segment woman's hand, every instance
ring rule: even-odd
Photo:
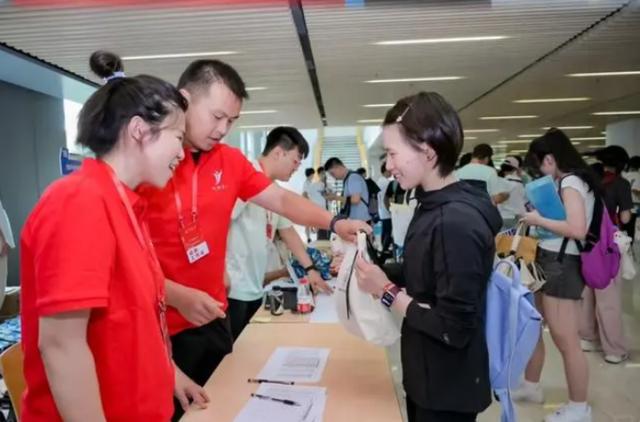
[[[360,289],[379,298],[383,295],[385,286],[390,282],[384,272],[377,266],[368,262],[360,255],[357,259],[357,270],[358,284]]]
[[[542,217],[537,210],[534,210],[529,212],[525,213],[522,219],[523,222],[530,226],[541,226],[540,222],[541,222],[543,218]]]

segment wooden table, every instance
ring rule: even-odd
[[[385,350],[367,343],[349,334],[339,324],[249,324],[234,345],[234,352],[226,357],[204,387],[212,400],[206,410],[190,409],[180,421],[185,422],[231,422],[249,399],[251,393],[257,391],[258,385],[248,383],[246,379],[256,377],[276,347],[330,347],[331,351],[321,382],[317,385],[327,387],[327,403],[324,416],[324,422],[402,422],[399,404],[397,400]],[[272,422],[266,414],[265,419],[257,422]]]

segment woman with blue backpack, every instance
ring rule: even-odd
[[[405,191],[416,187],[417,206],[406,236],[403,269],[406,291],[390,281],[380,268],[359,258],[357,263],[359,287],[380,299],[383,305],[404,318],[401,337],[401,356],[409,422],[472,422],[491,402],[489,358],[485,330],[485,306],[495,253],[495,236],[503,223],[487,192],[457,180],[454,168],[463,146],[462,125],[454,108],[436,93],[422,92],[400,100],[388,111],[383,124],[384,147],[387,152],[387,168]]]
[[[526,162],[533,170],[552,177],[556,182],[566,213],[566,219],[561,221],[544,218],[536,211],[527,212],[523,219],[527,224],[542,228],[556,235],[539,241],[536,261],[544,271],[547,280],[538,299],[538,306],[546,321],[554,343],[562,355],[570,402],[546,417],[544,422],[591,422],[591,409],[587,402],[589,370],[586,358],[581,348],[579,333],[580,305],[585,283],[582,273],[579,242],[586,239],[594,212],[594,202],[600,197],[597,179],[566,135],[560,130],[552,128],[542,136],[531,142]],[[543,403],[544,399],[540,380],[545,358],[544,344],[541,336],[537,347],[527,367],[523,383],[512,395],[515,400]]]

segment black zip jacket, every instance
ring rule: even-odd
[[[502,219],[486,192],[477,189],[465,182],[458,182],[437,191],[426,192],[420,190],[415,194],[419,204],[407,233],[403,269],[403,275],[408,294],[414,299],[408,308],[402,329],[402,359],[406,394],[420,407],[435,410],[479,413],[491,404],[488,355],[485,337],[484,313],[487,287],[492,271],[495,252],[495,237],[502,224]]]

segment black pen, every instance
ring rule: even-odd
[[[291,406],[300,406],[300,404],[294,401],[286,399],[281,399],[263,395],[254,393],[252,393],[251,396],[259,399],[268,400],[280,403]]]
[[[294,382],[286,381],[270,380],[266,379],[253,379],[252,378],[248,379],[249,384],[250,383],[259,383],[257,384],[266,383],[278,384],[287,385],[295,385],[295,383]]]

